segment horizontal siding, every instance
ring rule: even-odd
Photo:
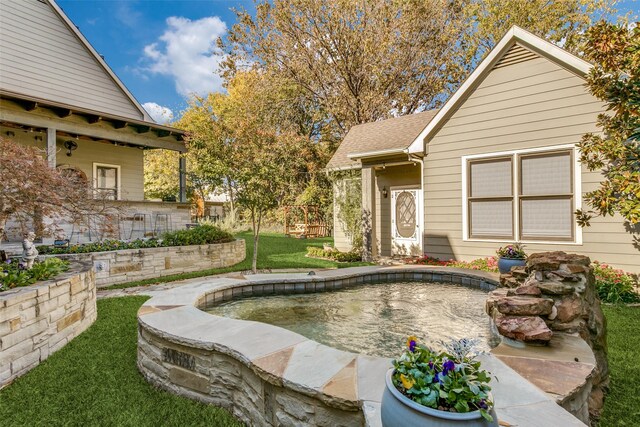
[[[463,201],[462,196],[461,156],[578,143],[586,132],[598,132],[595,122],[597,114],[603,111],[603,105],[587,92],[583,80],[548,60],[539,57],[492,70],[476,90],[443,126],[429,144],[424,170],[425,220],[424,244],[426,253],[442,258],[467,260],[494,255],[496,248],[505,243],[463,241],[462,224]],[[633,246],[633,238],[625,229],[621,218],[617,216],[593,219],[591,227],[582,230],[583,244],[526,244],[527,252],[563,250],[588,255],[593,259],[608,263],[633,272],[640,272],[640,251]],[[602,178],[599,173],[590,172],[583,167],[581,177],[584,192],[595,189]]]
[[[144,118],[141,112],[57,14],[50,5],[34,0],[8,1],[3,0],[0,5],[0,88],[4,90],[105,113],[138,119]]]

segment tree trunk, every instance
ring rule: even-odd
[[[230,210],[230,214],[232,221],[232,222],[235,226],[236,220],[236,209],[234,199],[234,192],[233,187],[230,180],[230,177],[226,177],[227,181],[227,185],[226,185],[229,198]]]

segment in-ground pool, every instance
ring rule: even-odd
[[[363,285],[327,292],[263,296],[228,301],[206,309],[211,314],[238,319],[257,321],[282,327],[298,333],[308,338],[335,348],[352,352],[385,357],[394,357],[399,354],[408,335],[415,335],[428,344],[436,344],[449,338],[479,338],[480,349],[488,350],[498,343],[492,335],[488,316],[484,312],[484,306],[487,295],[483,290],[447,283],[400,282]]]

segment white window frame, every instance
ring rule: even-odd
[[[566,144],[562,145],[549,146],[527,149],[504,151],[465,156],[461,157],[462,183],[462,229],[463,241],[500,243],[509,242],[518,242],[530,244],[571,245],[583,245],[582,228],[574,220],[574,241],[549,240],[526,240],[520,239],[520,207],[518,202],[520,194],[520,186],[518,180],[520,173],[520,156],[524,155],[567,150],[572,150],[573,163],[573,190],[574,212],[582,207],[581,165],[579,161],[579,152],[575,144]],[[468,195],[469,190],[468,169],[469,162],[474,160],[513,156],[512,178],[514,205],[514,239],[493,239],[471,238],[469,234],[469,218]]]
[[[98,190],[97,183],[97,171],[98,167],[113,168],[117,170],[117,193],[116,200],[121,200],[121,193],[122,189],[121,184],[121,165],[108,164],[104,163],[99,163],[93,162],[93,184],[94,189]]]

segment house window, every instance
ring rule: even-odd
[[[477,159],[467,159],[467,194],[467,236],[472,239],[485,239],[527,241],[574,241],[575,237],[574,200],[573,149],[552,151],[519,152],[493,157],[484,157]]]
[[[120,166],[116,165],[94,163],[93,168],[95,188],[102,196],[109,200],[118,200],[120,197]]]

